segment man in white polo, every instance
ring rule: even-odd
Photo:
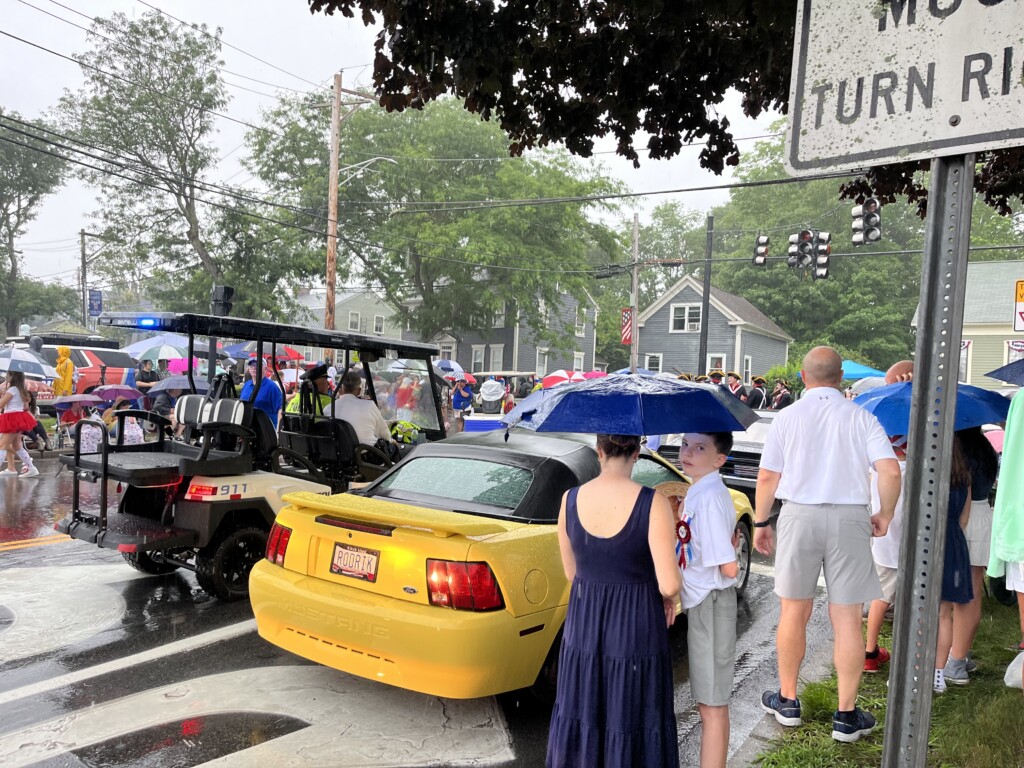
[[[839,388],[842,378],[842,358],[830,347],[816,347],[805,356],[801,374],[807,389],[802,398],[776,416],[764,447],[757,482],[754,546],[760,552],[769,556],[775,547],[769,517],[776,497],[784,501],[778,524],[778,550],[775,560],[775,591],[782,604],[776,639],[780,690],[764,692],[761,705],[782,725],[795,726],[802,724],[796,685],[806,646],[806,627],[811,614],[818,578],[824,566],[834,640],[834,659],[838,680],[838,708],[834,715],[832,737],[841,742],[854,742],[874,729],[875,717],[855,706],[864,659],[861,625],[863,604],[882,595],[870,548],[870,537],[885,535],[900,492],[901,472],[888,438],[875,416],[844,397]],[[870,515],[871,492],[868,470],[873,466],[878,476],[880,512]]]
[[[391,433],[376,403],[360,398],[363,380],[359,372],[350,370],[341,378],[341,395],[337,397],[330,412],[333,418],[343,420],[351,424],[360,443],[381,448],[393,460],[400,458],[400,450],[397,444],[392,440]]]

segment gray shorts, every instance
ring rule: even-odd
[[[870,546],[872,531],[867,507],[859,505],[807,505],[785,502],[777,524],[778,541],[775,562],[775,593],[782,598],[804,600],[815,597],[818,578],[823,567],[829,602],[838,605],[863,604],[883,597]]]
[[[727,706],[731,697],[735,664],[737,619],[737,599],[735,586],[722,590],[714,590],[700,603],[687,611],[687,642],[691,695],[695,702],[709,706]]]

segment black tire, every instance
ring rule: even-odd
[[[560,630],[551,646],[535,682],[529,689],[530,694],[541,704],[550,705],[554,704],[557,688],[557,680],[562,638],[562,631]]]
[[[742,594],[749,579],[752,555],[752,535],[750,526],[745,520],[737,523],[736,531],[739,535],[739,540],[736,549],[738,572],[736,583],[737,594]]]
[[[248,598],[248,579],[252,567],[264,557],[268,535],[266,531],[253,525],[223,532],[198,552],[196,559],[196,577],[199,584],[207,593],[224,601],[234,601]]]
[[[155,560],[149,552],[140,551],[138,552],[123,552],[122,555],[126,563],[136,570],[151,575],[165,575],[175,572],[179,567],[173,564]]]

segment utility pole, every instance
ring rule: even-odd
[[[630,373],[636,373],[638,365],[638,321],[639,263],[639,214],[634,212],[632,238],[632,271],[630,301],[633,327],[630,348]]]
[[[328,213],[328,228],[326,270],[326,289],[324,327],[328,330],[335,330],[335,300],[338,217],[339,172],[342,72],[337,72],[334,77],[331,120]]]
[[[82,313],[81,318],[83,327],[88,327],[87,322],[87,312],[88,308],[86,272],[87,264],[87,258],[85,241],[86,233],[84,229],[80,229],[80,242],[81,262],[80,273],[81,283],[80,283],[82,298]]]
[[[707,217],[705,258],[703,279],[700,337],[699,346],[698,375],[707,375],[708,338],[711,283],[711,265],[713,241],[714,221],[714,215],[709,213]]]

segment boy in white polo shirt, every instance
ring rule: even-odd
[[[688,653],[692,697],[697,702],[702,724],[700,768],[726,768],[730,726],[728,705],[731,695],[735,662],[737,607],[735,584],[738,568],[733,540],[736,522],[732,499],[718,472],[732,448],[732,433],[719,433],[686,433],[682,437],[679,455],[682,469],[693,480],[683,503],[682,516],[678,527],[681,545],[680,560],[683,575],[682,604],[688,620]]]

